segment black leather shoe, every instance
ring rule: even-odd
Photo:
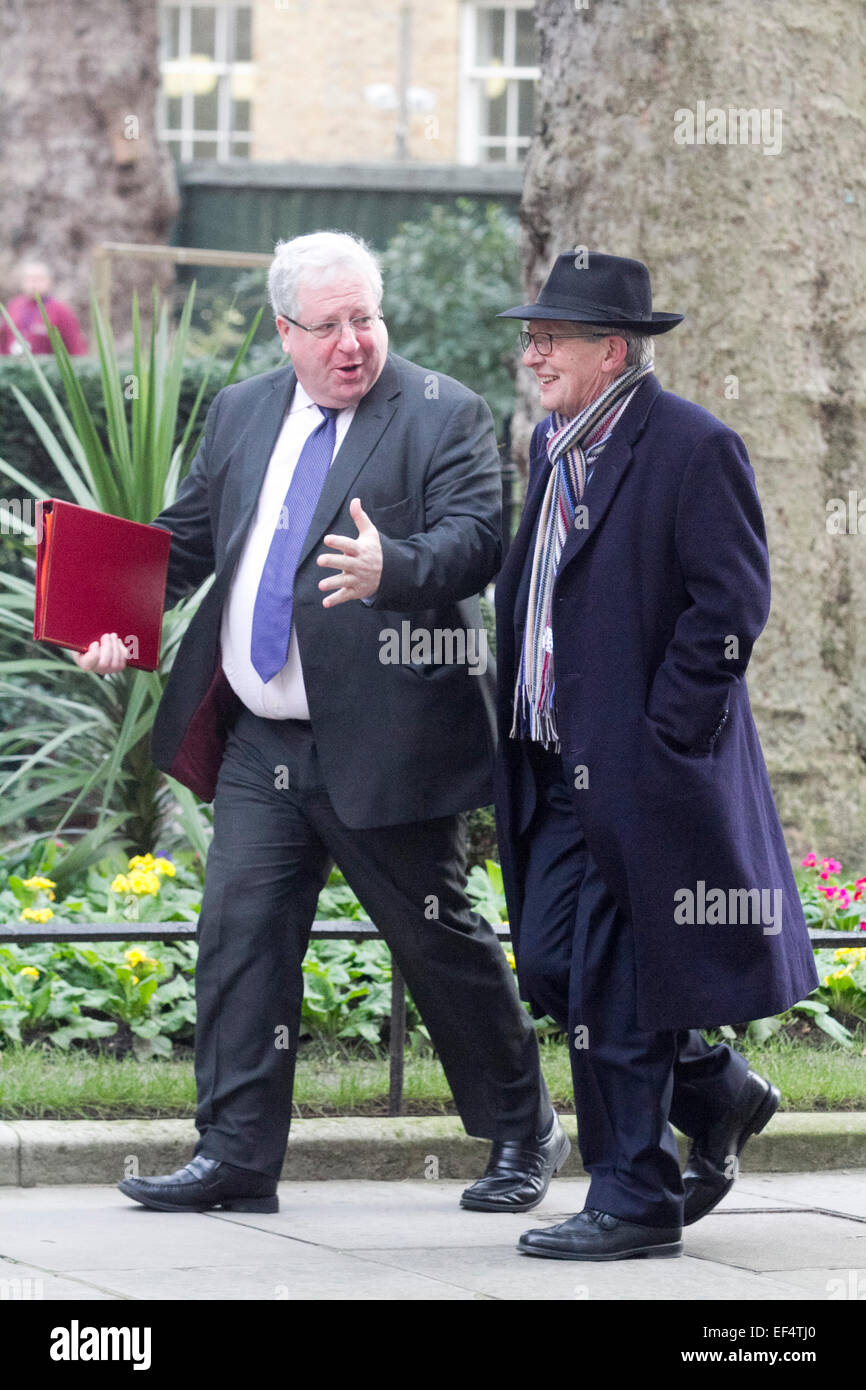
[[[460,1204],[465,1209],[483,1211],[528,1211],[543,1201],[552,1178],[564,1165],[571,1151],[570,1142],[554,1112],[548,1131],[534,1142],[517,1140],[495,1143],[483,1176],[463,1192]]]
[[[652,1227],[630,1222],[599,1210],[587,1208],[559,1225],[526,1231],[520,1238],[517,1249],[524,1254],[559,1259],[591,1261],[615,1260],[630,1258],[664,1258],[680,1256],[683,1248],[680,1227]]]
[[[780,1104],[780,1090],[750,1070],[740,1100],[702,1135],[694,1139],[683,1175],[685,1197],[683,1224],[690,1225],[709,1213],[722,1199],[731,1188],[738,1171],[737,1159],[748,1139],[763,1130]]]
[[[122,1180],[118,1185],[120,1191],[149,1208],[162,1211],[202,1212],[217,1207],[231,1211],[273,1213],[279,1210],[276,1179],[199,1155],[183,1168],[170,1175],[150,1178],[132,1177]]]

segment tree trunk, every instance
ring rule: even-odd
[[[0,246],[0,296],[8,300],[17,290],[17,267],[22,258],[46,261],[54,275],[54,294],[70,303],[86,324],[91,282],[91,250],[99,240],[164,243],[177,207],[173,166],[157,140],[156,101],[159,86],[157,0],[0,0],[0,184],[2,188],[3,234]],[[119,328],[127,328],[132,288],[147,296],[156,277],[165,284],[172,276],[146,262],[118,262],[113,275],[112,314]]]
[[[864,300],[863,38],[866,21],[860,0],[772,3],[743,0],[644,3],[640,0],[536,0],[542,59],[536,134],[529,157],[521,220],[528,295],[542,284],[557,253],[578,246],[642,259],[651,269],[655,308],[686,313],[685,323],[657,342],[657,373],[664,387],[705,406],[744,437],[757,477],[768,527],[774,587],[772,615],[750,665],[750,691],[789,845],[795,853],[811,848],[841,857],[846,870],[866,866],[866,480],[862,467],[863,399],[855,390],[862,375]],[[539,413],[534,388],[523,372],[520,440]],[[832,534],[833,499],[845,501],[845,534]],[[764,127],[729,116],[731,109],[763,113]]]

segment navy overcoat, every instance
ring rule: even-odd
[[[640,1026],[650,1029],[708,1028],[773,1015],[799,1001],[817,984],[814,960],[743,679],[753,646],[769,615],[769,569],[763,517],[743,440],[705,409],[663,391],[654,375],[640,384],[587,484],[583,512],[566,540],[555,584],[552,617],[556,708],[564,768],[591,854],[634,926]],[[533,432],[526,509],[496,588],[499,744],[496,780],[499,846],[518,961],[527,827],[534,808],[534,785],[520,743],[509,738],[516,667],[526,610],[527,557],[549,471],[546,450],[549,416]]]

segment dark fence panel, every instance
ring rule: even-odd
[[[171,238],[171,244],[266,252],[272,251],[275,241],[323,228],[354,231],[381,251],[402,221],[420,218],[430,203],[452,206],[462,197],[481,205],[495,201],[516,214],[520,200],[523,170],[503,170],[447,165],[371,164],[325,166],[305,164],[223,164],[200,162],[178,167],[181,207]]]

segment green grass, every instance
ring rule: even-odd
[[[781,1109],[794,1111],[866,1110],[866,1026],[857,1029],[855,1049],[848,1051],[830,1042],[827,1046],[805,1045],[782,1036],[775,1037],[759,1047],[743,1048],[753,1069],[777,1085],[782,1093]]]
[[[0,1119],[50,1119],[188,1118],[194,1114],[194,1081],[191,1061],[139,1061],[72,1051],[67,1054],[27,1046],[0,1052]],[[866,1027],[858,1035],[857,1047],[849,1053],[833,1044],[809,1045],[779,1037],[746,1052],[753,1067],[781,1088],[783,1110],[856,1110],[866,1108]],[[298,1062],[293,1113],[302,1117],[344,1114],[387,1115],[389,1065],[387,1056],[373,1058],[315,1043],[305,1048]],[[434,1057],[409,1055],[406,1060],[404,1092],[406,1114],[440,1114],[455,1112],[441,1066]],[[549,1043],[542,1048],[543,1067],[552,1098],[561,1111],[573,1110],[569,1063],[565,1046]]]

